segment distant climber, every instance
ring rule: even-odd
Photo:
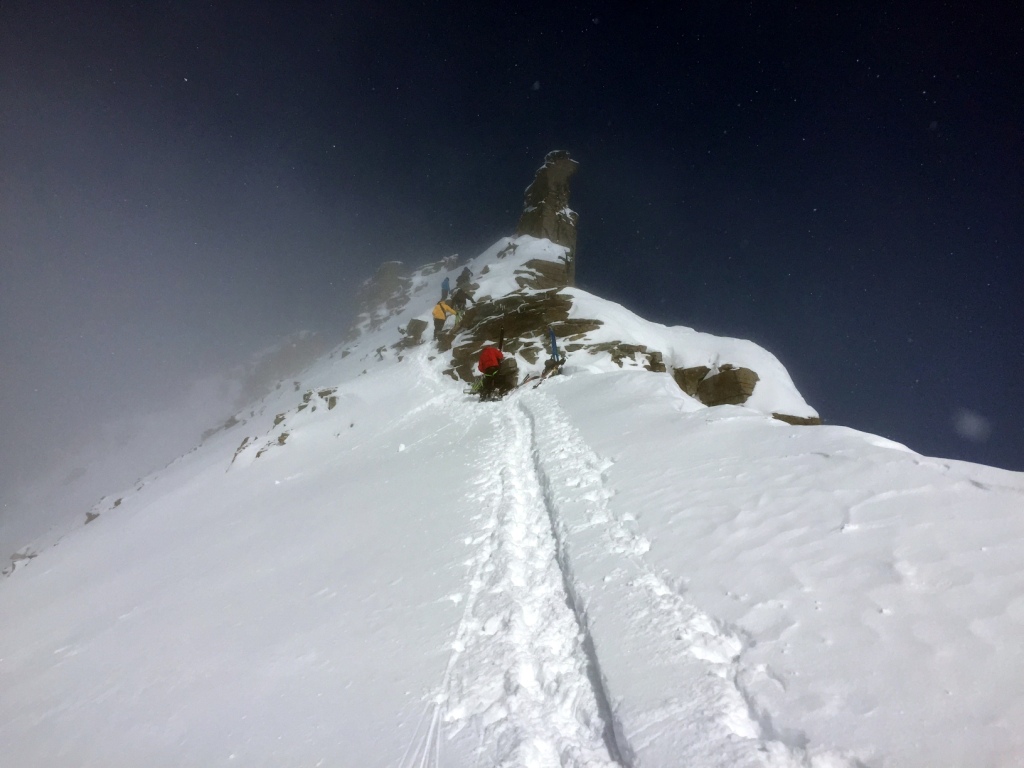
[[[449,295],[450,289],[450,285],[449,278],[445,277],[442,283],[442,289],[441,300],[443,301],[447,299]]]
[[[475,302],[464,287],[459,286],[452,294],[450,303],[456,310],[460,314],[466,310],[467,302],[475,304]]]
[[[435,306],[432,312],[434,320],[434,333],[433,338],[436,342],[439,338],[448,316],[453,316],[457,315],[457,311],[442,299]]]
[[[467,287],[471,281],[473,274],[471,270],[467,267],[464,267],[463,271],[459,275],[456,280],[456,288],[462,288]]]

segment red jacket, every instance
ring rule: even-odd
[[[478,364],[478,368],[482,373],[499,365],[503,358],[502,353],[496,347],[490,346],[486,346],[481,353]]]

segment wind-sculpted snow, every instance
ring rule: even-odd
[[[619,746],[631,766],[699,765],[704,766],[849,766],[855,764],[832,754],[807,754],[806,741],[777,733],[768,720],[760,716],[737,679],[744,640],[695,607],[646,561],[651,544],[638,530],[634,513],[614,511],[607,501],[614,496],[604,474],[611,465],[591,450],[553,398],[540,395],[523,399],[537,433],[536,457],[549,503],[563,531],[569,574],[579,612],[585,616],[611,704]]]
[[[1015,765],[1024,749],[1020,726],[1024,721],[1024,663],[1013,638],[1024,636],[1021,596],[1024,592],[1024,481],[1018,473],[922,457],[890,441],[838,427],[807,429],[779,424],[736,406],[702,410],[667,388],[663,397],[648,376],[626,373],[553,382],[546,390],[593,451],[608,458],[604,471],[608,515],[622,520],[652,544],[644,559],[666,589],[743,644],[728,674],[763,739],[817,763],[914,766]],[[636,688],[625,699],[634,706],[655,693],[670,669],[645,682],[631,668],[623,678]],[[613,659],[623,659],[625,648],[601,653],[601,632],[592,631],[614,701]],[[590,546],[595,562],[607,557],[608,546]],[[647,643],[651,638],[631,620],[624,635],[637,630]],[[677,712],[665,718],[667,723],[691,722]],[[558,421],[539,414],[538,424]],[[717,764],[703,757],[692,764]],[[596,565],[595,576],[611,570]]]

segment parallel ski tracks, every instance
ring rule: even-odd
[[[456,633],[449,662],[421,738],[403,765],[425,768],[446,762],[442,753],[471,754],[480,766],[593,767],[621,765],[607,719],[607,710],[590,644],[570,596],[553,518],[536,471],[532,423],[515,398],[489,408],[493,439],[479,457],[479,488],[474,497],[480,508],[480,531],[471,544],[471,573],[463,616]]]
[[[477,411],[477,418],[489,418],[493,440],[482,446],[477,465],[478,487],[471,499],[479,506],[477,534],[468,538],[470,575],[466,591],[452,598],[465,604],[444,675],[401,766],[411,768],[467,765],[542,768],[691,764],[726,766],[859,765],[832,754],[811,755],[804,744],[781,737],[745,691],[741,661],[744,640],[690,604],[667,578],[650,567],[646,555],[650,546],[627,511],[613,512],[605,476],[610,464],[596,455],[569,422],[554,398],[543,394],[517,393]],[[672,680],[662,681],[671,697],[657,712],[615,712],[610,700],[630,701],[621,667],[608,683],[589,626],[588,603],[599,585],[610,586],[617,597],[605,591],[602,617],[613,624],[627,615],[642,625],[627,630],[632,648],[640,640]],[[569,546],[589,546],[582,573],[579,552],[570,559]]]

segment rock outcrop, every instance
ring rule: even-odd
[[[745,403],[752,394],[759,377],[757,373],[751,369],[724,364],[713,375],[709,367],[703,366],[681,369],[673,369],[673,376],[680,387],[684,391],[709,406],[729,404],[736,405]]]
[[[548,153],[544,164],[537,172],[535,179],[526,190],[524,208],[516,232],[516,236],[528,235],[539,238],[545,238],[566,248],[564,276],[560,285],[574,285],[578,215],[569,208],[569,181],[578,169],[578,163],[571,159],[568,152],[559,150]],[[525,267],[536,268],[539,273],[549,265],[540,266],[527,263]]]
[[[425,320],[414,318],[409,320],[405,328],[398,328],[404,334],[400,340],[392,346],[397,349],[408,349],[423,343],[423,333],[428,328],[428,324]]]
[[[625,361],[632,361],[636,363],[642,359],[644,369],[654,372],[666,372],[661,351],[651,350],[645,345],[630,344],[619,341],[592,344],[571,344],[566,347],[567,351],[585,350],[592,355],[603,353],[608,354],[612,362],[622,368]]]
[[[602,325],[601,321],[568,317],[572,304],[570,297],[556,289],[541,293],[533,294],[514,293],[495,299],[485,298],[465,312],[461,326],[462,330],[452,350],[452,365],[450,373],[465,381],[472,381],[475,375],[475,366],[480,349],[487,344],[496,344],[503,333],[505,341],[503,351],[508,354],[518,355],[533,365],[546,351],[547,329],[551,328],[559,339],[565,342],[577,339]]]
[[[652,328],[652,335],[664,349],[656,349],[645,337],[643,319],[622,314],[623,327],[618,327],[619,310],[588,298],[586,292],[573,290],[577,215],[569,207],[569,182],[579,166],[564,150],[549,153],[526,192],[526,203],[514,238],[504,238],[479,257],[461,266],[455,256],[426,265],[409,274],[396,261],[385,264],[362,288],[355,337],[381,330],[393,316],[400,319],[393,325],[399,336],[373,348],[364,346],[362,359],[402,361],[408,350],[427,343],[430,312],[442,280],[455,281],[458,320],[436,336],[432,345],[444,363],[444,373],[455,381],[474,382],[480,349],[503,340],[503,352],[529,373],[537,374],[550,354],[549,329],[557,339],[560,364],[569,358],[568,372],[578,367],[594,370],[637,369],[658,373],[670,372],[680,389],[707,406],[746,405],[793,425],[820,424],[818,416],[793,416],[785,412],[813,413],[788,382],[778,383],[785,372],[774,358],[753,345],[726,344],[727,352],[716,350],[715,338],[686,328]],[[772,384],[764,391],[754,392],[763,377]],[[720,363],[722,356],[734,363]]]
[[[679,387],[690,396],[695,397],[704,404],[710,406],[731,404],[736,405],[745,403],[753,393],[755,387],[760,378],[756,372],[751,369],[725,364],[719,368],[717,373],[710,375],[712,369],[706,366],[699,366],[687,368],[673,368],[672,375]],[[772,412],[773,418],[795,426],[814,426],[823,424],[821,417],[802,417],[776,412]]]
[[[811,426],[822,425],[824,421],[819,417],[799,417],[781,413],[773,412],[772,414],[773,418],[795,426]]]

